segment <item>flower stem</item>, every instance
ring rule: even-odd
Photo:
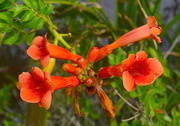
[[[60,41],[67,49],[71,49],[71,47],[63,38],[64,35],[65,37],[65,34],[61,34],[59,33],[52,27],[48,24],[47,27],[49,29],[56,39]],[[69,35],[71,36],[71,34],[66,34]]]
[[[45,108],[39,107],[39,105],[37,103],[33,104],[35,103],[30,103],[29,105],[28,103],[27,113],[26,122],[26,126],[47,126],[47,110]]]

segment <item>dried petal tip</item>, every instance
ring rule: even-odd
[[[113,107],[112,102],[103,90],[101,86],[99,85],[96,86],[97,94],[97,95],[100,101],[102,108],[106,111],[106,115],[110,117],[115,117],[115,113],[116,109]]]

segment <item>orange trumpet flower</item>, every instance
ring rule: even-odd
[[[44,37],[40,36],[35,37],[33,41],[31,46],[28,48],[27,53],[29,56],[35,60],[41,59],[40,60],[40,64],[44,67],[46,67],[49,63],[49,59],[50,57],[53,58],[69,60],[71,60],[75,62],[76,62],[76,61],[80,56],[81,58],[81,56],[74,54],[63,48],[59,46],[57,46],[53,44],[49,43],[46,37],[46,34]]]
[[[130,54],[128,58],[128,59],[122,61],[121,64],[116,65],[111,67],[105,67],[101,69],[100,70],[98,74],[100,78],[106,78],[112,76],[118,76],[123,78],[123,82],[124,88],[128,91],[132,91],[136,89],[136,85],[143,86],[145,86],[153,83],[155,79],[161,75],[162,75],[163,71],[163,69],[161,63],[155,58],[147,58],[147,54],[144,51],[140,51],[135,54]]]
[[[147,18],[147,24],[144,25],[135,29],[130,31],[119,38],[112,43],[108,45],[106,45],[99,49],[99,53],[95,60],[96,61],[98,61],[103,58],[109,54],[115,49],[122,46],[127,45],[131,43],[132,43],[145,39],[149,38],[153,38],[155,40],[159,43],[161,43],[161,39],[156,35],[159,35],[160,34],[162,30],[161,27],[159,27],[157,22],[155,18],[156,17],[151,16]]]

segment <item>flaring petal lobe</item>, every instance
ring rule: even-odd
[[[47,91],[42,97],[41,101],[39,103],[40,108],[41,107],[45,107],[47,109],[51,108],[50,107],[51,102],[52,98],[51,91]]]
[[[161,76],[163,72],[163,68],[160,62],[155,58],[148,58],[145,63],[145,67],[146,65],[148,69],[151,73],[154,73],[155,77],[156,78],[160,76],[160,74]]]
[[[136,63],[142,63],[146,61],[147,59],[147,55],[144,51],[140,51],[136,53]]]
[[[27,102],[34,103],[36,103],[40,101],[40,95],[35,92],[33,92],[33,90],[26,88],[21,88],[21,90],[20,95],[23,100]]]
[[[33,67],[31,71],[32,76],[36,79],[42,81],[44,81],[44,75],[43,71],[39,68],[37,67]]]
[[[136,85],[135,84],[134,79],[128,71],[124,71],[126,72],[123,72],[122,78],[123,76],[123,82],[124,88],[128,91],[132,91],[136,89]]]

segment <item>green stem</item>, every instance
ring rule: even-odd
[[[64,36],[64,34],[60,35],[62,34],[58,33],[55,29],[52,28],[54,27],[50,27],[52,26],[48,24],[47,28],[48,26],[48,28],[57,40],[59,40],[67,49],[71,49],[72,47],[64,40],[62,36]]]
[[[39,107],[39,106],[36,102],[35,104],[31,103],[29,105],[28,103],[27,113],[26,122],[26,126],[47,126],[47,110],[45,108],[41,107]]]

